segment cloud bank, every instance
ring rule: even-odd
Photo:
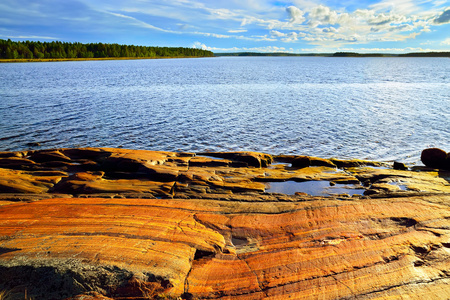
[[[303,49],[327,49],[333,51],[347,47],[356,47],[370,49],[393,49],[410,47],[415,49],[422,44],[434,45],[438,51],[447,44],[450,16],[450,9],[446,0],[382,0],[377,2],[366,0],[324,1],[316,0],[279,0],[275,2],[268,0],[215,1],[199,0],[174,0],[170,1],[138,0],[121,1],[113,0],[47,0],[38,2],[31,0],[5,0],[0,3],[0,38],[40,38],[71,41],[114,42],[125,44],[134,44],[172,46],[192,46],[201,47],[211,45],[217,49],[282,49],[287,51]]]

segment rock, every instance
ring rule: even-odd
[[[297,168],[304,168],[310,166],[323,166],[327,167],[336,168],[336,166],[331,160],[308,156],[296,156],[292,161],[292,167]]]
[[[139,298],[153,299],[157,296],[162,293],[168,288],[172,287],[169,281],[157,282],[159,281],[153,282],[146,282],[135,277],[133,277],[120,286],[115,289],[111,294],[116,297]]]
[[[62,299],[92,292],[90,296],[129,299],[133,297],[144,298],[153,296],[175,298],[181,295],[195,299],[263,299],[267,298],[328,299],[346,298],[369,299],[375,295],[381,299],[398,296],[413,297],[419,293],[426,299],[445,299],[450,293],[450,237],[448,204],[438,204],[449,195],[431,195],[400,198],[350,199],[315,198],[308,201],[270,201],[246,202],[229,200],[195,199],[140,199],[62,198],[0,206],[0,284],[3,288],[27,290],[29,297]]]
[[[399,186],[398,185],[380,182],[381,183],[375,183],[371,185],[370,189],[367,190],[363,193],[366,195],[378,194],[383,193],[391,193],[396,192],[401,190]]]
[[[199,153],[199,155],[203,155],[216,157],[228,159],[235,161],[242,162],[246,163],[249,166],[258,168],[265,167],[269,166],[273,161],[273,157],[268,154],[256,152],[205,152],[203,153]]]
[[[103,295],[97,292],[87,292],[87,293],[76,295],[78,296],[71,297],[64,300],[113,300],[112,298],[106,297]]]
[[[398,162],[395,161],[393,164],[393,168],[396,170],[408,170],[408,168],[404,163]]]
[[[63,172],[30,172],[17,170],[13,170],[0,168],[0,193],[33,193],[37,194],[49,192],[49,189],[59,182],[63,177],[67,176],[67,174]]]
[[[189,166],[196,167],[223,167],[223,166],[227,167],[232,165],[234,163],[230,160],[226,159],[215,159],[207,157],[197,156],[192,158],[189,162]]]
[[[61,149],[60,152],[69,157],[72,159],[76,159],[79,158],[95,160],[97,161],[105,157],[111,156],[111,152],[107,151],[107,149],[105,148],[71,148],[69,149]]]
[[[364,183],[365,186],[369,188],[373,184],[378,183],[395,182],[400,183],[405,187],[407,191],[416,191],[434,193],[450,193],[450,186],[443,172],[427,171],[414,171],[386,169],[376,169],[368,167],[363,168],[359,167],[357,168],[349,168],[345,170],[350,173]],[[368,192],[367,194],[372,192]]]
[[[40,147],[41,145],[41,143],[37,142],[30,142],[26,144],[26,146],[31,147]]]
[[[0,168],[4,168],[13,169],[23,170],[28,169],[36,164],[35,162],[29,159],[17,157],[9,157],[7,158],[0,158]]]
[[[450,169],[449,159],[448,161],[447,158],[447,154],[445,151],[438,148],[427,148],[429,149],[424,149],[421,154],[421,160],[424,164],[426,166],[431,168],[444,169]]]
[[[272,156],[253,152],[213,153],[217,159],[186,153],[105,148],[85,148],[81,149],[59,149],[0,153],[0,192],[0,291],[13,291],[13,299],[162,299],[318,299],[381,299],[401,297],[432,299],[446,299],[450,294],[450,247],[449,172],[424,168],[405,170],[369,167],[380,165],[376,162],[345,160],[330,160],[312,157],[276,156],[277,163],[272,164]],[[314,197],[296,189],[295,195],[266,192],[266,185],[282,181],[316,183],[329,189],[341,189],[332,197]],[[364,183],[365,195],[350,196],[345,193],[353,187],[340,187],[342,183],[363,188],[359,183]],[[297,158],[296,167],[289,165]],[[345,172],[335,166],[345,166]]]
[[[103,178],[105,172],[99,171],[95,172],[81,172],[66,178],[60,182],[51,189],[51,192],[77,195],[82,194],[125,193],[146,193],[158,196],[162,195],[169,196],[174,185],[174,182],[158,182],[142,179],[107,179]]]
[[[307,156],[299,156],[295,158],[294,159],[292,162],[292,167],[297,168],[305,168],[310,166],[311,165],[311,161],[309,157]]]
[[[194,218],[195,210],[176,209],[177,201],[166,206],[158,200],[152,203],[150,199],[129,202],[127,199],[98,199],[94,198],[82,199],[70,198],[73,199],[50,199],[32,203],[0,206],[0,232],[3,238],[15,236],[22,238],[5,240],[0,240],[0,266],[11,268],[23,265],[31,269],[44,265],[51,274],[57,266],[60,273],[74,276],[83,287],[75,292],[87,290],[90,273],[85,271],[94,266],[114,266],[111,271],[119,275],[113,268],[127,269],[145,273],[149,279],[159,282],[167,287],[169,282],[180,295],[183,290],[184,279],[190,268],[190,263],[196,250],[214,253],[225,246],[222,235],[198,223]],[[97,282],[96,286],[105,290],[107,283]],[[1,276],[0,284],[11,284],[11,280],[4,282],[6,278]],[[52,289],[53,282],[49,282],[47,289]],[[93,268],[91,274],[101,275]],[[30,221],[37,225],[29,228]],[[120,281],[115,284],[120,287]]]
[[[51,150],[49,151],[36,151],[31,154],[29,158],[31,160],[37,163],[50,162],[70,162],[71,160],[70,158],[57,150]]]
[[[381,167],[388,167],[387,163],[381,162],[371,161],[355,159],[346,160],[331,158],[330,161],[335,164],[338,168],[345,168],[362,167],[366,166]]]

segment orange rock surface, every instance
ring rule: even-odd
[[[401,171],[348,164],[346,169],[333,169],[328,166],[291,167],[286,156],[281,164],[269,165],[272,161],[268,156],[246,152],[226,155],[215,154],[219,158],[167,152],[135,151],[116,149],[62,149],[53,151],[1,154],[2,190],[0,194],[0,290],[8,291],[12,299],[22,299],[27,295],[36,299],[240,299],[450,299],[450,198],[447,175],[439,171]],[[339,195],[324,197],[265,193],[266,184],[272,181],[325,180],[339,182],[360,182],[368,194],[349,197]],[[387,187],[400,181],[408,186],[421,186],[420,190]],[[21,159],[27,159],[23,165],[16,162]]]
[[[444,299],[450,295],[450,211],[447,206],[433,203],[439,196],[417,197],[355,201],[343,201],[324,199],[280,204],[276,202],[253,203],[205,200],[119,199],[86,198],[50,199],[36,202],[5,205],[0,207],[1,256],[0,261],[2,267],[12,268],[20,266],[60,266],[63,272],[75,272],[70,261],[75,260],[87,265],[115,267],[168,282],[164,293],[175,296],[186,293],[202,298],[285,299],[289,297],[297,299],[335,299],[353,297],[360,299],[386,298],[420,293],[427,299]]]

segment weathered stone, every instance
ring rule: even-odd
[[[401,190],[399,186],[393,184],[385,183],[375,183],[371,185],[370,189],[366,190],[364,194],[367,195],[383,193],[391,193],[396,192]]]
[[[396,170],[408,170],[408,166],[407,168],[406,164],[400,162],[396,162],[396,160],[393,164],[393,168]]]
[[[63,261],[76,257],[75,261],[108,265],[151,274],[157,278],[168,280],[181,295],[185,277],[190,268],[190,263],[196,250],[215,252],[224,246],[223,237],[218,233],[196,222],[194,217],[195,211],[187,211],[170,206],[157,208],[166,201],[150,203],[148,199],[140,201],[96,199],[73,199],[54,199],[25,204],[16,204],[0,207],[0,231],[3,238],[0,242],[0,249],[17,249],[13,251],[3,251],[0,255],[0,265],[11,267],[24,264],[32,267],[36,264],[51,266],[56,259]],[[74,271],[73,266],[60,264],[60,268]],[[36,226],[29,227],[32,221]],[[15,239],[3,239],[9,236]]]
[[[105,148],[72,148],[68,149],[61,149],[60,152],[69,157],[72,159],[82,158],[85,159],[89,159],[98,160],[105,157],[107,157],[112,153],[108,152]]]
[[[67,174],[63,172],[31,172],[16,170],[6,169],[0,168],[0,193],[45,193],[65,176],[67,176]]]
[[[81,172],[66,178],[53,187],[52,191],[58,193],[75,194],[73,195],[84,194],[109,193],[149,193],[155,195],[169,195],[175,182],[155,182],[150,180],[140,179],[117,179],[111,180],[103,178],[104,172],[99,171],[97,172]]]
[[[30,151],[2,153],[0,158],[13,160],[0,170],[0,290],[13,291],[13,300],[28,297],[36,299],[115,299],[176,298],[181,296],[185,299],[374,299],[399,298],[447,299],[450,294],[450,184],[450,172],[418,168],[407,170],[367,167],[383,165],[377,162],[332,160],[308,157],[308,166],[301,168],[290,165],[297,156],[276,156],[274,165],[271,156],[255,152],[215,153],[217,159],[182,153],[104,148],[85,148]],[[344,194],[327,197],[314,197],[299,191],[294,195],[266,192],[266,185],[276,181],[319,182],[329,185],[364,183],[365,196],[350,197]]]
[[[332,168],[336,168],[337,166],[330,160],[316,157],[308,156],[294,156],[291,162],[293,168],[303,168],[311,166],[323,166]]]
[[[48,151],[36,151],[31,154],[29,158],[31,160],[38,163],[49,162],[56,162],[54,161],[61,162],[70,162],[71,160],[70,158],[59,151],[57,150],[50,150]]]
[[[441,172],[429,171],[426,172],[422,171],[417,172],[388,169],[377,169],[368,167],[350,168],[346,171],[352,174],[362,182],[366,183],[367,182],[369,186],[375,183],[383,182],[387,180],[393,182],[401,182],[401,185],[405,186],[407,191],[412,191],[440,193],[450,193],[450,187],[448,179],[450,176],[445,177],[445,174]]]
[[[348,173],[331,168],[327,167],[307,167],[298,169],[296,168],[292,168],[281,165],[277,165],[272,167],[261,175],[254,179],[258,181],[268,182],[291,181],[295,181],[299,182],[313,180],[325,180],[337,182],[342,183],[359,183],[359,180],[354,176]]]
[[[189,160],[189,166],[196,167],[214,167],[231,166],[233,162],[231,160],[225,159],[215,159],[207,157],[197,156]]]
[[[383,162],[372,161],[362,160],[356,159],[346,160],[331,158],[330,161],[335,164],[338,168],[343,168],[362,167],[366,166],[381,167],[388,167],[388,164]]]
[[[305,168],[311,166],[311,161],[309,156],[297,156],[292,162],[292,167],[297,168]]]
[[[89,292],[87,293],[81,294],[76,296],[65,299],[66,300],[114,300],[114,299],[107,297],[97,292]]]
[[[318,198],[311,201],[293,202],[244,202],[204,200],[128,199],[52,199],[29,203],[0,206],[0,267],[9,272],[8,281],[0,277],[0,285],[13,289],[18,282],[27,289],[30,296],[58,293],[52,284],[60,280],[52,274],[61,274],[66,283],[64,293],[84,293],[90,290],[111,298],[132,297],[144,297],[153,291],[172,297],[191,295],[195,298],[224,298],[242,299],[299,298],[314,299],[318,297],[326,299],[347,298],[370,299],[374,294],[381,298],[420,294],[427,299],[445,299],[450,293],[448,270],[450,266],[450,234],[448,205],[437,204],[443,196],[434,196],[355,200],[348,201]],[[47,278],[47,282],[28,276],[32,270],[39,270],[41,278]],[[104,277],[105,281],[96,279],[95,275]]]
[[[110,293],[114,296],[119,296],[120,298],[137,299],[143,298],[150,299],[154,298],[165,291],[168,288],[172,287],[169,281],[155,282],[146,282],[135,277],[133,277]]]
[[[429,149],[424,149],[421,154],[421,160],[424,164],[426,166],[431,168],[444,169],[449,169],[449,163],[447,159],[447,154],[445,151],[438,148],[427,148]]]
[[[0,167],[2,168],[17,169],[21,170],[25,169],[29,166],[35,165],[35,162],[31,160],[25,158],[13,157],[9,157],[7,158],[0,158]]]
[[[256,152],[207,152],[203,153],[199,153],[199,155],[203,155],[223,158],[246,163],[248,166],[260,168],[262,167],[266,167],[273,162],[273,157],[268,154]]]

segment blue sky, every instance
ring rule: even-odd
[[[377,1],[355,0],[295,0],[289,1],[277,0],[115,0],[0,0],[0,39],[78,42],[86,43],[95,42],[156,46],[198,47],[217,52],[253,51],[258,52],[287,52],[300,53],[345,51],[366,52],[385,52],[390,53],[428,51],[450,51],[450,3],[446,0],[385,0]]]

